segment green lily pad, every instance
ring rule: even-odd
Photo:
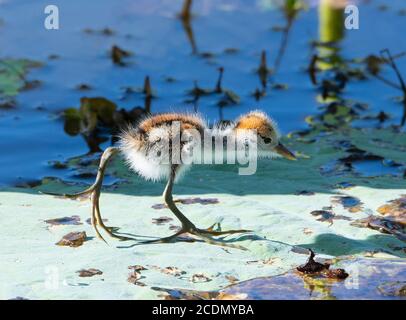
[[[25,59],[2,59],[0,62],[0,98],[6,99],[7,98],[11,98],[15,96],[23,89],[28,86],[30,86],[28,81],[25,79],[26,75],[31,68],[40,67],[41,63]]]

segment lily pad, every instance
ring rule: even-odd
[[[40,67],[41,63],[25,59],[0,59],[0,99],[11,98],[17,95],[21,90],[30,86],[30,82],[25,78],[30,69]]]

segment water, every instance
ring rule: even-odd
[[[42,62],[44,66],[30,71],[28,80],[40,80],[43,84],[35,89],[22,92],[16,97],[17,108],[0,111],[0,186],[8,186],[52,176],[74,181],[91,181],[92,179],[74,177],[69,169],[54,169],[49,161],[63,161],[89,152],[83,137],[67,135],[63,129],[63,122],[59,115],[66,107],[78,107],[82,96],[96,97],[102,96],[127,109],[144,104],[142,95],[134,94],[122,101],[123,88],[128,86],[141,87],[145,76],[149,74],[156,97],[152,101],[151,112],[176,111],[193,111],[195,107],[187,99],[186,91],[192,89],[195,80],[203,88],[214,88],[220,65],[225,69],[223,87],[232,90],[240,96],[241,104],[219,108],[216,97],[201,97],[197,109],[212,123],[221,119],[229,120],[253,108],[263,108],[277,120],[283,133],[307,128],[305,117],[318,112],[320,105],[316,100],[318,93],[311,83],[306,72],[313,50],[310,43],[319,39],[319,23],[317,5],[306,11],[300,12],[292,27],[280,68],[272,78],[275,83],[287,84],[287,90],[268,90],[266,96],[258,101],[251,95],[261,84],[254,70],[258,67],[262,49],[267,52],[268,66],[272,68],[281,45],[282,33],[271,29],[286,24],[283,13],[269,4],[273,1],[228,1],[208,0],[196,1],[193,5],[194,18],[191,23],[196,49],[195,53],[180,20],[175,18],[182,5],[182,1],[162,0],[152,2],[148,0],[130,1],[101,0],[96,3],[88,1],[53,1],[60,9],[60,30],[46,30],[43,25],[45,1],[0,1],[0,58],[26,58]],[[395,54],[406,50],[406,42],[403,35],[406,25],[406,16],[400,14],[406,9],[406,3],[402,0],[390,1],[375,0],[360,3],[360,30],[346,31],[342,41],[340,55],[346,59],[361,58],[373,53],[378,54],[381,49],[388,48]],[[375,114],[383,110],[392,117],[385,125],[398,124],[402,113],[401,104],[393,99],[402,93],[373,79],[362,81],[353,81],[344,89],[343,97],[368,104],[367,114]],[[108,53],[113,44],[133,52],[126,67],[113,66]],[[84,29],[100,30],[107,27],[116,32],[110,36],[84,33]],[[83,92],[74,88],[81,83],[90,84],[94,90]],[[400,70],[406,73],[406,58],[399,58],[397,63]],[[392,71],[387,69],[383,75],[396,81]],[[364,121],[361,126],[375,126],[375,121]],[[389,7],[384,12],[379,8],[384,3]],[[212,58],[201,57],[205,53],[212,53]],[[49,59],[49,55],[58,55],[59,59]],[[169,76],[176,81],[167,82]],[[101,144],[104,149],[109,142]]]

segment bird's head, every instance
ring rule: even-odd
[[[283,157],[290,160],[296,160],[296,156],[280,142],[280,134],[276,123],[263,112],[261,111],[253,111],[240,117],[237,121],[234,128],[237,137],[246,139],[249,143],[256,140],[258,155],[261,157]],[[257,139],[251,139],[255,137]]]

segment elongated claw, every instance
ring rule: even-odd
[[[99,201],[104,174],[107,165],[111,157],[118,152],[118,148],[112,147],[108,147],[104,152],[101,158],[96,179],[93,185],[81,192],[76,193],[72,194],[59,194],[48,192],[41,192],[48,195],[63,197],[75,200],[87,197],[91,199],[92,207],[92,217],[91,221],[96,233],[97,237],[101,239],[107,243],[99,231],[98,227],[102,228],[109,236],[117,239],[122,241],[129,240],[136,240],[133,238],[119,235],[114,232],[119,229],[114,227],[109,227],[104,224],[101,214],[99,205]]]
[[[142,241],[137,244],[150,244],[167,243],[171,243],[175,242],[178,237],[179,239],[180,234],[186,233],[182,230],[170,236],[157,239],[151,240]]]
[[[193,227],[194,228],[183,228],[176,233],[170,236],[162,238],[157,239],[138,242],[138,245],[149,244],[153,244],[172,243],[182,241],[186,241],[190,242],[194,241],[193,239],[187,240],[182,239],[182,234],[190,234],[209,244],[225,247],[243,250],[247,250],[245,247],[228,243],[215,239],[206,234],[210,232],[210,231],[198,229]],[[232,233],[237,233],[238,230],[232,230],[231,229]]]
[[[248,233],[252,232],[252,230],[242,229],[231,230],[221,231],[216,231],[211,227],[207,228],[209,229],[198,229],[199,232],[203,234],[209,234],[214,236],[218,236],[230,234],[243,233]]]
[[[49,192],[40,191],[41,194],[49,195],[54,196],[66,198],[74,200],[76,200],[87,197],[90,198],[95,188],[95,185],[92,185],[92,186],[85,190],[77,193],[71,194],[61,194]]]
[[[242,246],[228,243],[223,242],[215,239],[211,237],[201,233],[198,230],[197,232],[193,232],[192,234],[200,238],[205,242],[210,244],[219,246],[224,247],[232,248],[241,250],[245,251],[249,250],[248,249]]]

